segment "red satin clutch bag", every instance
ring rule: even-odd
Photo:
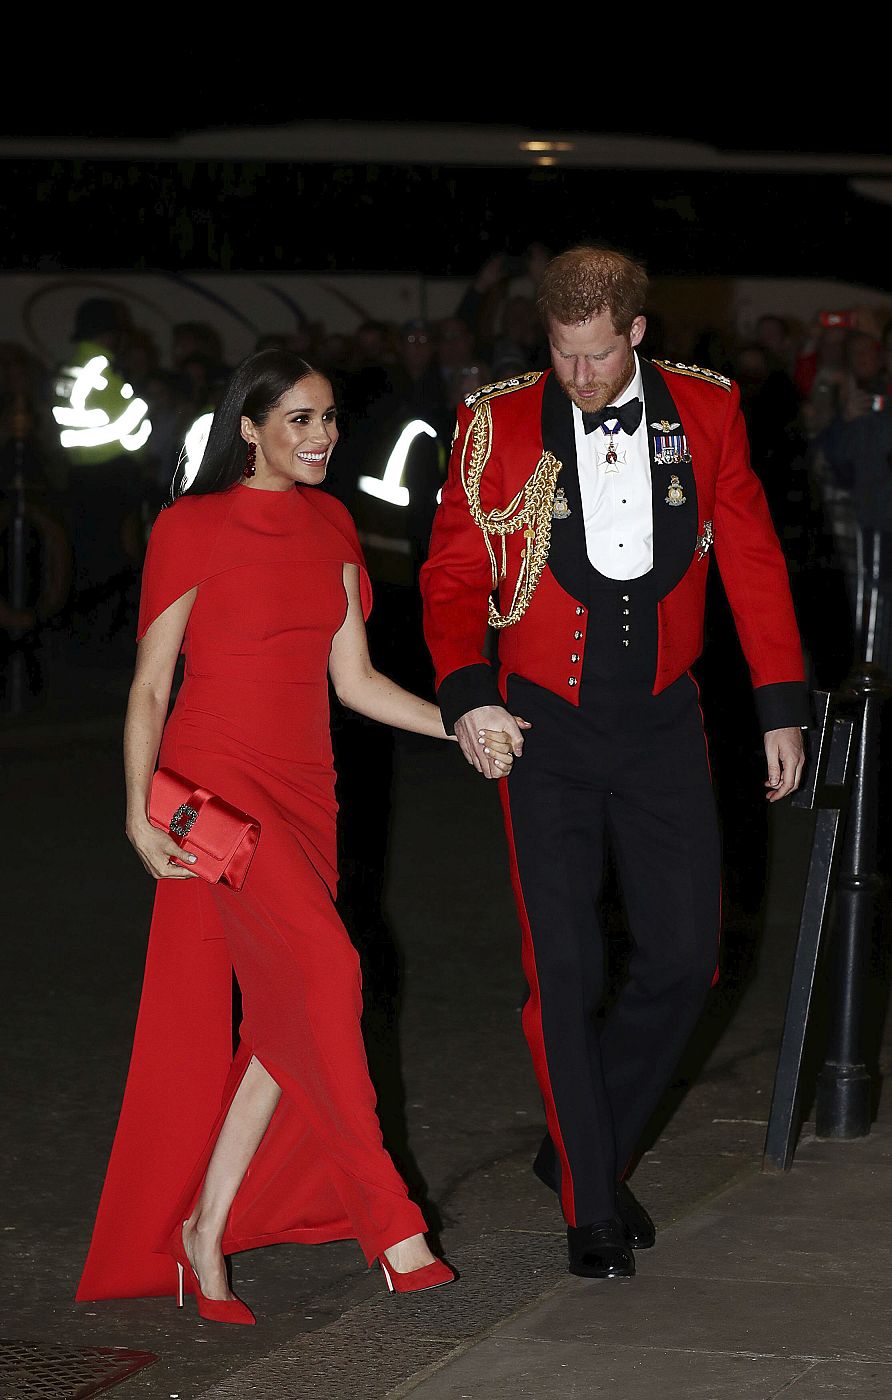
[[[169,768],[160,768],[153,775],[149,803],[149,821],[158,829],[167,831],[184,851],[197,857],[194,863],[175,861],[211,883],[223,882],[237,890],[243,885],[260,833],[260,825],[258,821],[205,788],[199,787]]]

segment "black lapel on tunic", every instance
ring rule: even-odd
[[[663,463],[656,460],[656,437],[684,437],[685,428],[666,381],[650,361],[640,358],[644,397],[644,408],[651,466],[653,511],[653,581],[659,598],[665,597],[683,576],[692,561],[697,540],[698,510],[695,480],[691,462]],[[672,425],[663,431],[661,423]]]
[[[563,490],[569,510],[567,517],[553,519],[548,565],[557,581],[570,595],[582,601],[587,599],[589,566],[586,550],[581,498],[579,484],[572,406],[552,370],[547,376],[542,397],[542,435],[544,451],[550,451],[563,465],[558,477],[558,488]]]

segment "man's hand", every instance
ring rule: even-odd
[[[499,768],[494,761],[495,755],[485,753],[485,731],[500,731],[507,733],[514,756],[521,757],[524,742],[521,730],[531,728],[530,724],[519,717],[512,717],[504,707],[491,705],[479,707],[466,713],[455,723],[455,733],[462,752],[468,762],[487,778],[495,779],[504,776],[504,770]]]
[[[768,776],[765,786],[768,790],[767,797],[768,802],[776,802],[796,790],[800,784],[805,758],[802,732],[797,726],[769,730],[763,735],[767,762]]]

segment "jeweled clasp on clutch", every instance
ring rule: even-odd
[[[187,836],[196,822],[198,815],[198,811],[187,804],[182,804],[175,811],[170,821],[169,830],[172,835],[183,837]]]

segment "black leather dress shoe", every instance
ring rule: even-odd
[[[631,1277],[636,1273],[634,1256],[624,1240],[620,1226],[612,1219],[581,1227],[567,1227],[569,1270],[572,1274],[593,1278]]]
[[[655,1240],[655,1227],[651,1218],[635,1197],[626,1182],[621,1182],[617,1185],[616,1198],[616,1212],[625,1242],[631,1249],[645,1249],[653,1247]]]

